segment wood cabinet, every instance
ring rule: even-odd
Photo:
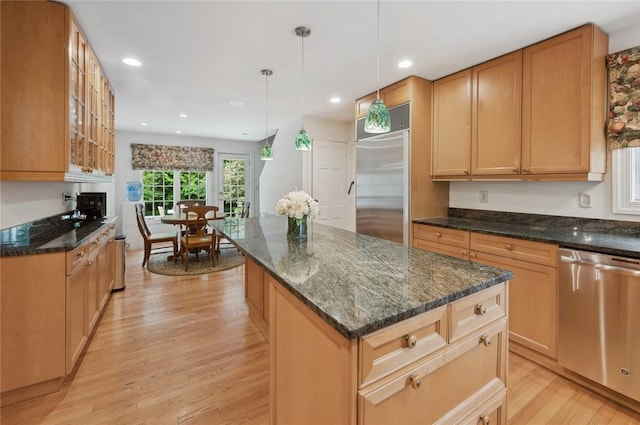
[[[30,255],[0,258],[1,279],[1,375],[2,404],[6,405],[19,399],[20,389],[27,387],[25,398],[36,396],[42,393],[57,390],[65,374],[65,253],[48,253],[39,255]],[[46,389],[28,387],[41,382]]]
[[[433,160],[432,175],[435,180],[603,180],[606,163],[605,125],[606,109],[606,69],[604,61],[608,48],[608,36],[593,25],[589,24],[558,36],[443,78],[434,82],[433,130]]]
[[[446,215],[449,203],[449,186],[447,182],[434,182],[431,176],[432,156],[431,142],[432,126],[431,122],[432,110],[433,82],[417,77],[410,77],[382,89],[381,96],[389,108],[409,102],[410,112],[409,155],[410,166],[409,187],[409,220],[425,217]],[[365,116],[370,104],[376,97],[376,93],[371,94],[356,100],[356,120]],[[410,244],[413,239],[412,233],[409,238]]]
[[[1,68],[3,87],[0,97],[2,112],[2,144],[0,148],[0,179],[4,180],[93,182],[98,181],[110,181],[113,171],[114,147],[113,94],[98,61],[80,27],[67,6],[61,3],[42,1],[2,1],[1,8],[3,50]]]
[[[269,284],[271,277],[265,272],[263,268],[250,258],[245,256],[245,300],[247,304],[250,316],[255,322],[265,339],[269,340]]]
[[[410,424],[427,423],[456,424],[471,423],[472,417],[486,416],[498,423],[506,424],[504,404],[506,398],[507,310],[507,285],[500,284],[354,340],[348,340],[310,310],[288,290],[272,278],[270,286],[271,423],[331,423],[368,425],[373,424]],[[476,313],[477,304],[487,305],[483,313]]]
[[[468,259],[510,270],[514,273],[509,286],[509,335],[511,343],[516,343],[552,359],[557,359],[557,269],[558,245],[525,240],[414,223],[414,234],[419,235],[414,241],[414,246],[427,250]],[[468,253],[466,257],[461,253]]]
[[[605,60],[608,50],[608,36],[595,26],[589,24],[524,49],[523,54],[523,128],[522,173],[529,177],[556,174],[555,179],[602,180],[606,169],[605,123],[606,115],[606,69]]]
[[[434,82],[433,93],[433,109],[432,176],[451,176],[466,177],[470,174],[471,124],[472,82],[472,70],[468,69],[449,76]]]

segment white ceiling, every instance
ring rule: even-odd
[[[259,70],[269,68],[275,72],[269,79],[269,133],[301,121],[304,87],[304,115],[310,117],[349,121],[353,118],[354,100],[376,90],[376,2],[372,0],[354,1],[119,1],[65,0],[78,19],[116,92],[116,129],[173,134],[179,129],[185,135],[231,140],[257,141],[265,138],[266,111],[265,78]],[[380,86],[385,86],[412,74],[432,80],[512,51],[589,22],[593,22],[610,34],[638,25],[640,21],[640,1],[417,1],[383,0],[380,5]],[[312,35],[304,40],[304,80],[301,67],[302,43],[293,30],[300,25],[309,27]],[[126,56],[138,57],[143,66],[134,69],[120,62]],[[395,65],[405,57],[414,61],[413,67],[402,70]],[[244,100],[249,106],[239,108],[229,105],[230,100]],[[341,104],[329,103],[331,96],[340,96]]]

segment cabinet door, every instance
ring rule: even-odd
[[[472,133],[471,142],[471,175],[504,175],[520,173],[521,129],[522,55],[522,50],[515,52],[475,67],[473,71]]]
[[[524,49],[523,64],[523,145],[522,159],[523,174],[589,172],[591,120],[601,118],[591,115],[591,71],[593,26],[588,25]],[[606,114],[602,105],[602,117]]]
[[[469,69],[436,81],[433,87],[433,123],[432,170],[433,176],[460,176],[465,177],[469,175],[470,161],[471,131],[471,100],[472,96],[471,83],[471,70]]]
[[[66,278],[66,351],[66,374],[71,373],[87,341],[88,335],[87,293],[87,287],[86,282],[88,274],[87,267],[82,266],[73,274]]]
[[[88,46],[86,41],[76,23],[72,19],[71,23],[70,46],[71,55],[70,62],[70,80],[69,84],[70,94],[70,113],[69,143],[70,147],[69,167],[79,172],[86,163],[86,100],[87,96],[86,83],[86,61]]]
[[[99,305],[101,296],[99,292],[100,270],[99,266],[100,264],[97,251],[88,260],[85,266],[87,279],[85,283],[87,287],[87,313],[88,333],[90,334],[96,323],[100,312]]]
[[[65,253],[49,253],[45,254],[0,258],[0,269],[2,273],[1,298],[1,388],[3,392],[65,376]]]
[[[524,346],[528,347],[554,359],[557,358],[557,269],[554,267],[527,262],[485,253],[473,251],[475,261],[513,271],[514,275],[509,284],[509,334],[511,340]]]
[[[245,256],[245,300],[249,308],[249,312],[255,319],[259,320],[262,302],[261,296],[262,290],[262,282],[263,278],[262,273],[262,269],[256,262]]]

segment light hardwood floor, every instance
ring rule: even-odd
[[[169,277],[149,273],[141,267],[142,251],[129,251],[127,259],[127,289],[113,294],[75,376],[65,382],[61,391],[1,409],[2,425],[97,424],[157,425],[170,424],[268,424],[269,361],[267,344],[249,318],[243,295],[243,267],[207,275],[191,277]],[[615,424],[640,424],[640,416],[589,392],[514,354],[509,357],[509,424]]]

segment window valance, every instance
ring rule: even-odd
[[[611,149],[615,149],[640,146],[640,46],[608,55],[607,62],[609,85],[609,108],[608,131],[608,141]]]
[[[145,144],[137,144],[131,143],[132,157],[132,169],[137,170],[169,170],[192,171],[213,171],[214,167],[214,148],[187,147]]]

